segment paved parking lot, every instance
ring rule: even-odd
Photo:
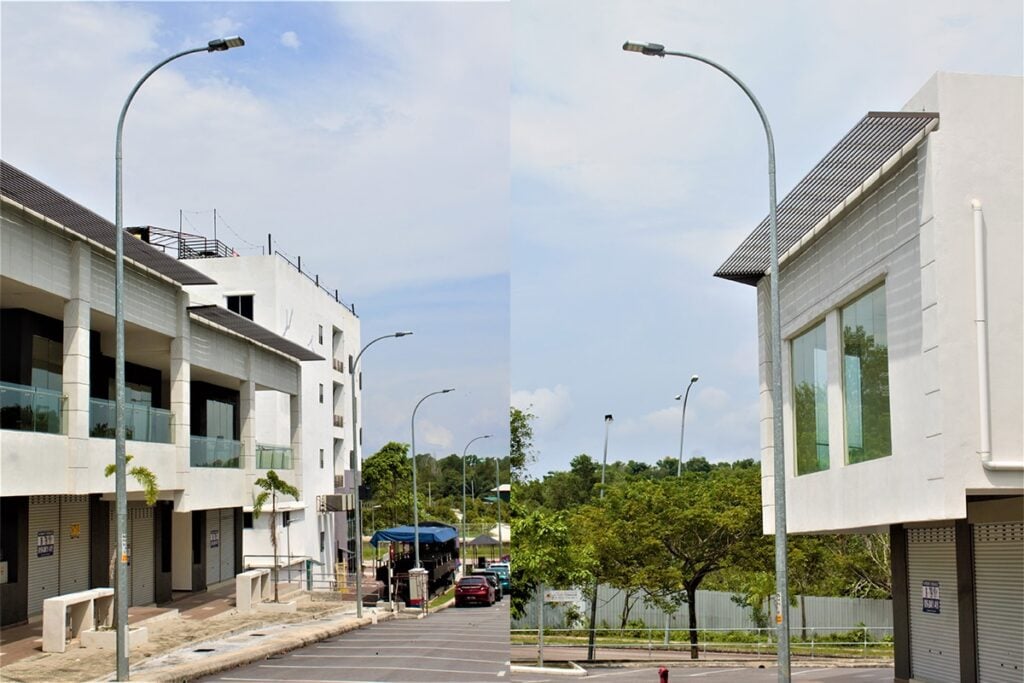
[[[742,683],[767,683],[778,679],[776,667],[757,668],[731,667],[675,667],[669,666],[669,682],[684,681],[718,683],[723,683],[736,681]],[[551,675],[528,673],[514,673],[511,679],[514,683],[566,683],[572,681],[593,680],[639,683],[655,683],[659,682],[658,667],[648,668],[590,668],[586,677],[567,677],[563,675]],[[804,683],[824,682],[831,683],[891,683],[893,676],[893,668],[845,668],[837,667],[821,668],[809,667],[805,668],[793,667],[791,671],[792,680]]]
[[[201,680],[240,683],[275,681],[334,683],[390,682],[403,683],[427,683],[507,680],[510,648],[509,635],[509,602],[507,598],[492,607],[451,608],[429,615],[423,619],[404,619],[386,622],[323,641],[287,654]]]

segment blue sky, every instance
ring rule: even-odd
[[[653,461],[678,455],[681,405],[673,397],[683,391],[691,375],[699,373],[686,409],[685,457],[702,456],[712,461],[759,457],[757,359],[754,288],[712,277],[713,273],[768,210],[766,145],[760,119],[740,89],[723,75],[695,61],[623,53],[623,41],[659,42],[674,50],[699,53],[730,68],[757,94],[772,124],[777,150],[780,199],[868,110],[900,109],[936,70],[1021,74],[1022,22],[1020,2],[879,1],[866,0],[746,2],[519,0],[513,1],[512,154],[512,403],[537,413],[535,474],[563,468],[579,452],[601,458],[605,413],[616,416],[609,435],[609,460]]]
[[[390,440],[410,441],[409,415],[420,396],[453,385],[458,391],[424,403],[417,417],[417,445],[420,452],[459,453],[472,437],[492,432],[497,438],[475,444],[480,456],[507,454],[509,371],[508,198],[510,26],[509,6],[436,3],[2,3],[3,157],[109,219],[113,217],[113,138],[119,108],[132,85],[151,66],[172,53],[224,35],[243,35],[246,47],[222,53],[192,55],[165,67],[146,83],[132,105],[125,131],[125,223],[177,227],[179,209],[185,210],[186,230],[212,235],[212,208],[218,209],[218,237],[247,254],[272,232],[276,246],[357,307],[364,341],[398,330],[414,330],[414,336],[380,343],[364,356],[364,455]]]

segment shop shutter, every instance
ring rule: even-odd
[[[108,564],[107,570],[110,575],[110,585],[116,588],[116,577],[118,558],[118,545],[116,539],[116,506],[112,503],[109,507],[109,533]],[[131,508],[128,509],[126,534],[128,538],[129,561],[128,568],[128,602],[129,606],[133,605],[132,596],[132,568],[135,561],[134,548],[132,541],[132,521]]]
[[[973,526],[978,669],[979,683],[1020,683],[1024,677],[1024,584],[1024,522],[996,524],[978,524]]]
[[[87,496],[62,496],[60,506],[59,573],[59,594],[66,594],[89,589],[90,549],[91,541],[89,521],[89,504]]]
[[[234,509],[221,509],[220,514],[221,544],[220,563],[220,580],[223,581],[233,578],[235,574],[234,568],[235,542]]]
[[[204,540],[207,548],[206,578],[207,586],[212,586],[220,581],[220,559],[221,551],[220,516],[218,510],[206,510],[206,532]]]
[[[28,516],[28,587],[27,612],[29,616],[41,614],[44,600],[59,594],[60,501],[58,496],[30,496]]]
[[[960,683],[955,533],[953,527],[922,529],[908,529],[908,569],[910,614],[911,666],[913,679],[930,683]]]
[[[144,505],[129,507],[131,547],[132,551],[130,573],[131,595],[131,605],[148,605],[154,603],[155,599],[154,585],[155,581],[154,522],[154,508]]]

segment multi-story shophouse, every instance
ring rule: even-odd
[[[293,261],[275,250],[270,236],[263,255],[242,255],[219,240],[148,226],[130,230],[211,278],[218,284],[186,287],[193,300],[230,309],[323,358],[303,365],[301,392],[303,457],[282,458],[276,444],[288,444],[288,428],[272,418],[288,408],[281,396],[257,396],[256,408],[259,418],[256,438],[267,447],[257,450],[257,469],[271,468],[301,490],[301,500],[277,502],[285,521],[278,529],[279,564],[305,570],[304,562],[312,559],[318,586],[337,580],[337,562],[354,571],[354,471],[361,471],[360,443],[351,444],[353,392],[359,409],[361,375],[351,382],[351,365],[360,348],[360,324],[353,307],[342,302],[337,290],[327,290],[317,276],[303,271],[300,257]],[[245,508],[244,552],[246,565],[255,566],[269,563],[272,552],[267,518],[252,520],[250,503]]]
[[[1022,211],[1022,78],[938,73],[898,112],[869,112],[779,204],[784,424],[788,530],[792,533],[886,532],[891,543],[897,681],[1019,681],[1024,677],[1024,398],[1022,391],[1024,335]],[[765,220],[719,269],[716,275],[757,287],[762,429],[764,529],[774,530],[771,384],[767,224]]]
[[[114,225],[18,169],[0,161],[1,218],[0,245],[0,557],[0,613],[4,626],[40,615],[45,598],[112,583],[114,481],[104,471],[114,460]],[[260,421],[273,421],[284,457],[301,458],[301,361],[321,361],[322,357],[222,307],[192,304],[186,286],[216,286],[214,280],[136,239],[125,237],[126,400],[127,449],[132,465],[148,468],[156,477],[160,498],[152,508],[144,503],[141,484],[129,477],[130,604],[167,602],[175,591],[197,591],[230,579],[243,567],[243,508],[251,503],[260,450]],[[272,416],[257,416],[256,404],[268,395],[282,408]]]

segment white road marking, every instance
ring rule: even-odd
[[[794,672],[790,675],[795,676],[825,671],[829,671],[829,668],[822,668],[818,669],[806,670],[801,670],[797,672]]]
[[[405,667],[390,667],[386,666],[366,667],[352,666],[348,668],[361,670],[400,671],[464,674],[478,676],[487,674],[487,672],[474,671],[468,670],[442,669],[431,669],[420,667],[413,668]],[[261,664],[260,668],[301,669],[323,670],[331,667],[324,667],[297,665],[283,665]]]
[[[435,657],[423,655],[404,655],[388,654],[386,657],[388,661],[396,659],[431,660],[451,661],[496,664],[493,659],[480,659],[445,657]],[[344,654],[332,655],[296,654],[293,657],[300,658],[345,659],[370,659],[379,658],[377,654],[350,655],[342,655]]]
[[[714,675],[722,673],[731,672],[736,671],[732,667],[727,669],[722,669],[687,675],[690,677],[698,677]]]

